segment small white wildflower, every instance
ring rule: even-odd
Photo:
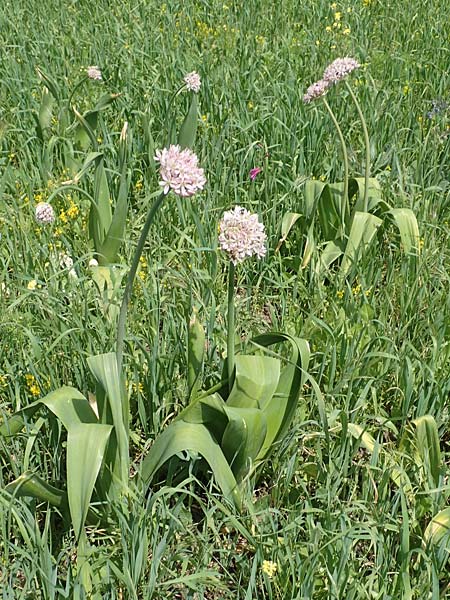
[[[34,279],[33,279],[28,282],[27,287],[28,290],[33,291],[36,289],[37,285],[37,281]]]
[[[86,70],[87,75],[90,79],[100,81],[102,80],[102,74],[100,68],[97,66],[88,66]]]
[[[55,218],[54,209],[49,203],[45,202],[39,202],[35,208],[35,217],[37,222],[41,224],[48,224],[54,222]]]
[[[89,267],[94,267],[98,266],[99,263],[98,262],[95,258],[92,258],[89,262]]]
[[[171,190],[179,196],[188,197],[193,195],[197,192],[202,190],[206,182],[203,169],[198,166],[198,159],[195,153],[187,148],[181,150],[180,145],[173,145],[162,150],[157,150],[155,158],[160,164],[160,184],[163,188],[166,194]]]
[[[68,275],[73,279],[78,279],[78,275],[73,267],[74,263],[72,258],[68,255],[64,253],[60,252],[62,253],[59,253],[59,263],[61,268],[69,270],[68,271]]]
[[[237,205],[233,210],[225,212],[222,219],[219,224],[219,235],[218,239],[220,248],[228,253],[231,261],[235,264],[242,262],[245,258],[255,255],[261,258],[265,256],[266,252],[266,243],[267,237],[264,229],[264,225],[258,220],[258,216]]]
[[[193,72],[186,74],[184,78],[184,81],[186,85],[186,89],[193,92],[197,93],[200,91],[201,83],[200,77],[198,73],[194,70]]]
[[[350,57],[336,58],[325,70],[323,75],[323,79],[330,84],[335,84],[342,80],[346,77],[354,70],[360,67],[358,61]]]

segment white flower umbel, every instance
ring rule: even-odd
[[[184,76],[184,81],[187,90],[197,93],[200,91],[201,84],[201,80],[199,75],[196,71],[192,71],[194,72],[189,73]]]
[[[100,68],[97,66],[88,66],[86,70],[87,75],[90,79],[100,81],[102,80],[102,74]]]
[[[323,80],[331,84],[335,84],[344,79],[354,70],[360,67],[358,61],[353,58],[349,57],[335,59],[325,70],[323,76]]]
[[[176,194],[183,197],[189,197],[202,190],[206,182],[203,169],[198,166],[198,159],[195,153],[187,148],[182,150],[179,145],[173,145],[162,150],[157,150],[155,158],[160,164],[160,184],[163,188],[166,195],[171,189]]]
[[[324,96],[327,91],[330,87],[330,83],[324,80],[319,80],[308,87],[306,92],[303,97],[303,103],[310,103],[311,101]]]
[[[229,254],[230,259],[235,265],[243,261],[246,257],[250,257],[254,255],[262,259],[266,254],[266,242],[267,238],[263,224],[258,220],[258,216],[237,205],[234,209],[225,212],[222,219],[219,224],[219,235],[218,239],[220,248]]]
[[[55,218],[54,209],[49,203],[45,202],[39,202],[35,208],[35,215],[36,221],[40,224],[48,224],[54,222]]]

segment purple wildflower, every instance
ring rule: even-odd
[[[330,86],[330,82],[323,80],[319,80],[308,87],[308,88],[303,98],[304,103],[310,103],[311,101],[321,97],[326,93]]]
[[[263,171],[262,167],[255,167],[251,169],[249,173],[249,176],[252,181],[254,181],[257,176]]]

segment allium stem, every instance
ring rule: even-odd
[[[365,176],[364,199],[364,212],[368,212],[368,198],[369,188],[370,166],[370,144],[368,132],[366,122],[359,102],[351,87],[347,81],[344,82],[349,92],[356,107],[362,126],[365,145]]]
[[[235,272],[235,266],[231,260],[229,263],[228,286],[228,298],[227,321],[227,356],[228,378],[228,383],[229,391],[230,393],[233,385],[235,362],[235,317],[234,294]]]
[[[149,211],[139,239],[128,275],[124,294],[119,314],[116,345],[116,354],[119,373],[121,369],[123,361],[123,353],[127,313],[129,302],[131,298],[132,289],[134,281],[149,230],[154,218],[166,195],[163,191],[155,201]]]
[[[344,176],[343,201],[341,204],[341,214],[342,236],[345,234],[345,225],[346,215],[349,215],[350,211],[349,205],[348,190],[349,171],[348,156],[345,140],[343,134],[336,117],[333,111],[324,96],[322,99],[335,127],[341,144],[344,166]]]

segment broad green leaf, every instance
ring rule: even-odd
[[[225,403],[219,394],[215,393],[204,397],[195,399],[176,417],[175,421],[181,420],[190,423],[204,424],[212,434],[220,443],[225,429],[228,423],[228,418],[225,411]]]
[[[73,109],[74,113],[78,122],[75,129],[74,142],[83,150],[87,150],[91,145],[94,150],[96,150],[98,145],[95,130],[97,126],[98,114],[96,111],[90,111],[82,115],[74,108]]]
[[[365,177],[353,178],[349,179],[349,198],[357,196],[353,211],[360,211],[364,212],[364,203]],[[367,212],[373,212],[381,200],[382,193],[380,184],[376,178],[369,178],[368,183],[368,203]]]
[[[362,447],[363,447],[371,453],[374,453],[375,448],[378,444],[371,434],[366,431],[363,427],[354,423],[348,423],[347,428],[348,432],[356,439],[360,441]]]
[[[305,246],[303,252],[303,256],[301,266],[302,269],[306,268],[310,261],[313,253],[315,251],[316,247],[314,239],[314,223],[312,223],[309,228],[306,237]]]
[[[319,180],[308,180],[305,184],[304,194],[305,198],[305,209],[304,211],[306,219],[310,219],[316,212],[317,204],[325,186],[328,184]]]
[[[357,210],[354,214],[340,269],[344,276],[349,270],[361,257],[368,246],[369,246],[382,222],[381,219],[367,212],[358,212]]]
[[[300,213],[296,213],[288,212],[283,217],[281,227],[281,237],[274,252],[278,252],[281,246],[287,238],[292,228],[297,221],[302,215]]]
[[[195,141],[198,117],[198,101],[196,93],[192,93],[192,97],[189,110],[181,127],[178,138],[178,143],[181,148],[193,148]]]
[[[389,212],[398,228],[405,253],[415,252],[417,255],[420,251],[420,233],[416,217],[412,210],[407,208],[394,208],[387,212]]]
[[[341,227],[341,204],[346,201],[343,196],[344,187],[342,183],[325,184],[317,204],[317,210],[319,222],[322,230],[323,236],[325,241],[335,240]]]
[[[328,270],[333,263],[344,253],[340,245],[335,241],[329,241],[325,246],[320,255],[320,259],[317,265],[316,269],[318,273]]]
[[[40,107],[38,120],[39,122],[38,134],[41,140],[43,140],[46,132],[51,126],[52,112],[54,102],[54,98],[50,93],[47,87],[44,87],[42,93],[42,98]]]
[[[188,324],[188,345],[187,355],[188,377],[188,382],[189,398],[194,398],[197,394],[200,388],[201,379],[200,379],[203,366],[203,361],[205,346],[205,332],[203,327],[198,318],[197,310],[194,308]]]
[[[88,365],[95,378],[106,394],[111,412],[114,429],[114,433],[117,440],[119,459],[119,463],[118,468],[122,485],[126,486],[129,475],[129,440],[128,435],[129,421],[129,414],[128,399],[122,387],[119,376],[116,355],[115,353],[108,353],[87,358]],[[97,394],[97,399],[99,403],[99,414],[104,416],[108,414],[104,407],[101,406],[100,399],[100,394]]]
[[[436,422],[433,416],[429,415],[425,415],[412,421],[415,428],[415,451],[416,456],[423,465],[428,477],[429,483],[431,487],[438,487],[440,482],[441,467],[442,467],[441,459],[440,442],[438,430]]]
[[[59,99],[59,91],[57,86],[55,82],[50,76],[43,72],[41,68],[37,66],[37,71],[38,75],[43,82],[44,80],[44,82],[46,86],[53,96],[58,103]]]
[[[101,424],[83,424],[73,426],[68,430],[67,447],[67,478],[68,500],[72,522],[76,538],[80,536],[88,511],[93,489],[101,466],[110,434],[113,426]]]
[[[126,124],[122,130],[119,145],[120,181],[115,208],[110,225],[105,237],[104,241],[98,251],[99,255],[103,258],[104,262],[108,264],[114,263],[118,261],[118,257],[119,249],[124,240],[128,207],[128,199],[130,179],[127,172],[128,164],[128,128]]]
[[[30,418],[40,407],[40,403],[38,401],[22,409],[11,416],[2,422],[0,426],[0,435],[4,437],[14,436],[15,435],[22,430],[25,424],[25,417]]]
[[[266,417],[262,410],[254,408],[232,408],[225,405],[225,411],[229,420],[224,432],[221,445],[224,454],[230,465],[238,484],[245,476],[249,471],[260,451],[265,439],[267,431],[267,424]]]
[[[207,461],[211,468],[216,481],[225,496],[240,510],[241,504],[241,498],[236,480],[218,443],[204,425],[193,423],[188,423],[180,420],[172,422],[155,441],[141,464],[141,475],[145,485],[149,486],[154,476],[161,466],[170,458],[183,451],[197,452]]]
[[[309,345],[305,340],[281,333],[272,333],[258,336],[253,339],[253,343],[266,347],[279,343],[288,342],[291,347],[291,354],[287,363],[282,369],[276,390],[263,409],[267,422],[267,433],[263,446],[258,454],[257,459],[263,459],[271,450],[273,445],[285,435],[294,418],[300,393],[306,378],[310,355]]]
[[[446,548],[450,548],[450,507],[449,507],[442,510],[432,518],[424,533],[423,540],[426,545],[430,544],[435,545],[442,545]]]
[[[69,431],[72,427],[82,423],[97,423],[98,420],[87,399],[79,391],[71,387],[65,386],[51,392],[37,402],[46,406],[49,410],[53,412],[63,425]]]
[[[36,498],[40,501],[47,502],[53,506],[58,507],[64,507],[67,502],[66,493],[47,483],[39,476],[33,473],[23,473],[21,476],[6,486],[6,492],[7,491],[16,497],[20,497],[24,496]]]
[[[108,231],[111,225],[112,215],[110,192],[104,164],[104,159],[101,155],[96,161],[96,165],[94,179],[94,201],[91,205],[89,217],[89,224],[95,249],[98,255],[98,262],[102,265],[109,264],[106,259],[100,252]]]
[[[280,374],[280,363],[278,359],[266,356],[255,356],[237,355],[235,358],[235,380],[231,391],[227,399],[226,403],[229,407],[252,408],[257,408],[264,409],[271,399],[278,385]]]

